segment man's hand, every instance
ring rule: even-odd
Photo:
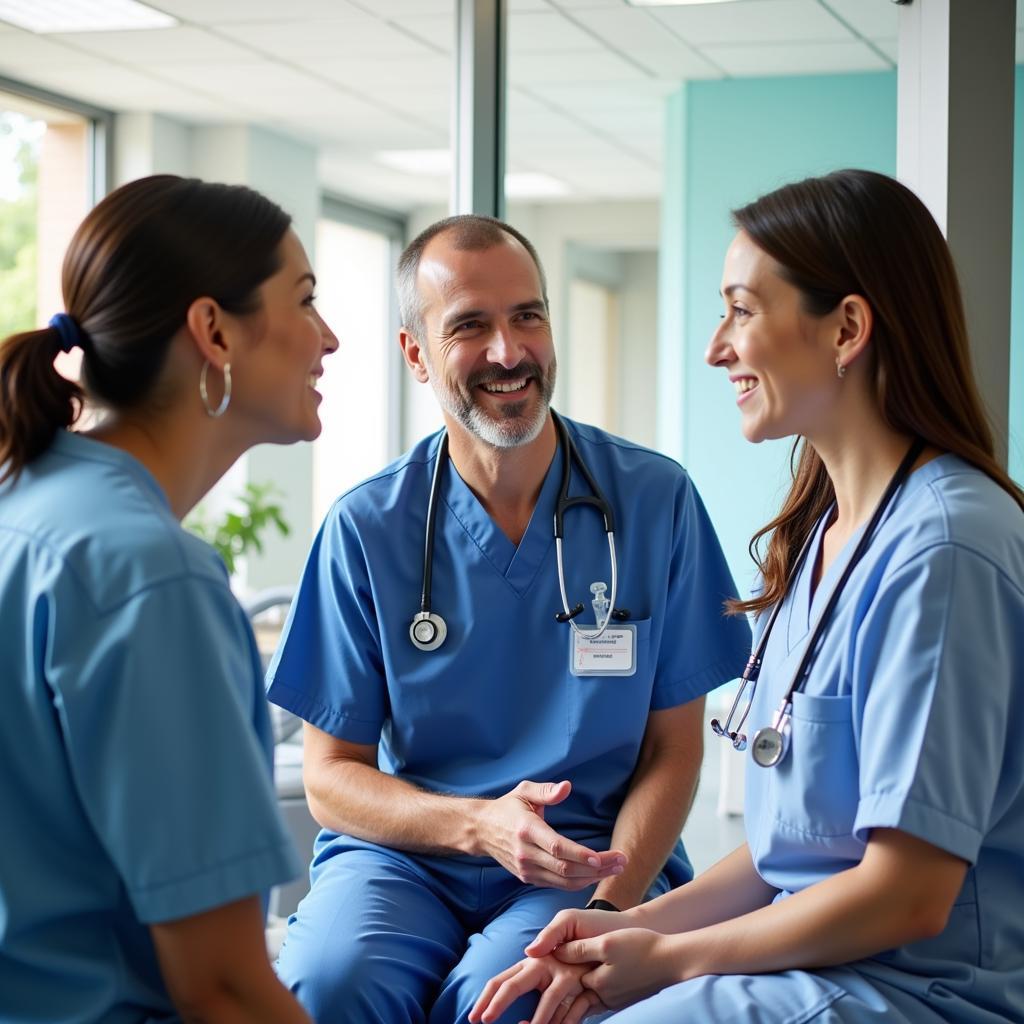
[[[556,783],[539,783],[523,781],[507,794],[494,800],[481,802],[478,824],[478,846],[481,853],[492,858],[524,883],[575,892],[593,885],[605,878],[622,873],[627,860],[626,855],[619,851],[597,852],[563,837],[544,822],[544,808],[563,802],[571,792],[571,784],[567,781]]]
[[[686,958],[680,947],[685,937],[671,936],[641,928],[626,928],[593,938],[573,940],[555,950],[554,956],[565,964],[589,965],[590,969],[581,980],[585,988],[595,993],[603,1005],[613,1010],[632,1004],[687,978],[682,961]]]
[[[540,959],[525,958],[489,980],[469,1014],[470,1024],[487,1024],[498,1019],[518,998],[535,989],[541,993],[537,1008],[528,1024],[578,1024],[586,1015],[605,1009],[596,994],[584,989],[580,978],[595,965],[567,965],[550,956]]]

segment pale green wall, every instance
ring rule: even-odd
[[[754,446],[742,439],[731,387],[722,372],[704,365],[703,350],[722,310],[718,293],[722,259],[733,233],[728,211],[785,182],[847,166],[859,166],[894,174],[896,154],[896,78],[894,73],[867,74],[690,82],[668,100],[665,160],[667,183],[663,204],[659,320],[659,447],[681,459],[698,486],[715,524],[741,592],[748,590],[754,573],[746,549],[751,534],[777,507],[784,483],[789,443],[777,442]]]

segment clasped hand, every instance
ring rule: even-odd
[[[601,911],[561,911],[526,949],[528,957],[489,980],[468,1017],[473,1024],[494,1022],[522,995],[535,990],[542,992],[540,1002],[529,1024],[579,1024],[586,1016],[634,1003],[681,979],[675,975],[673,937],[642,928],[622,927],[622,915]]]
[[[595,851],[565,838],[549,826],[544,819],[545,808],[565,801],[572,789],[568,780],[557,783],[537,783],[524,780],[506,795],[483,804],[482,851],[524,883],[569,891],[577,891],[593,885],[605,878],[622,873],[628,857],[620,851]]]

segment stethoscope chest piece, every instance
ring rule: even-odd
[[[416,614],[409,627],[409,634],[412,642],[420,651],[434,651],[442,645],[448,633],[445,621],[436,613],[422,611]]]
[[[756,764],[762,767],[773,767],[781,760],[786,748],[785,738],[778,728],[770,726],[759,729],[755,734],[750,748],[752,758]]]

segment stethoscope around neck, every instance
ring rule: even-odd
[[[612,508],[579,453],[562,419],[551,409],[563,457],[560,486],[554,514],[554,532],[558,577],[562,607],[554,616],[559,623],[568,623],[576,634],[586,640],[595,640],[605,632],[611,620],[621,621],[630,618],[629,610],[615,608],[618,578],[614,531],[615,522]],[[565,516],[570,509],[578,506],[591,506],[601,515],[608,543],[611,571],[611,595],[607,600],[592,587],[592,591],[605,607],[603,619],[597,618],[594,630],[582,629],[574,620],[585,608],[581,602],[570,609],[565,584],[562,547]],[[437,509],[444,467],[448,461],[448,435],[446,430],[439,443],[431,484],[426,521],[420,610],[410,623],[409,634],[413,645],[423,652],[437,650],[444,642],[448,632],[446,622],[432,607],[432,571]],[[591,493],[570,497],[568,491],[574,463]]]
[[[752,759],[758,766],[767,768],[777,765],[786,755],[790,744],[793,697],[804,685],[819,644],[845,585],[870,544],[875,532],[925,446],[924,440],[916,439],[891,479],[816,624],[793,679],[776,711],[771,724],[757,730],[750,748]],[[724,725],[716,719],[712,720],[711,727],[715,734],[731,741],[736,750],[747,750],[747,736],[742,731],[753,702],[763,656],[783,603],[781,598],[775,604],[757,645],[749,659],[740,680],[740,685]],[[817,531],[811,528],[800,550],[787,580],[784,591],[788,594],[799,575]],[[732,725],[744,693],[749,688],[746,704],[738,721]]]

